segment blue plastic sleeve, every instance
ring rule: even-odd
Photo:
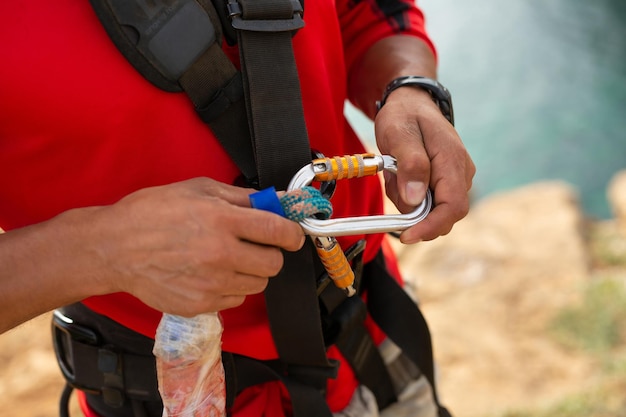
[[[252,207],[258,209],[266,211],[272,212],[281,216],[286,217],[286,215],[283,209],[274,187],[270,187],[252,194],[249,197],[250,202]]]

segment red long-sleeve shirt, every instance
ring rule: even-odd
[[[59,0],[54,2],[34,1],[12,1],[3,5],[4,22],[0,27],[0,39],[3,45],[0,69],[0,190],[0,227],[8,230],[43,221],[71,208],[111,204],[135,190],[205,175],[230,184],[240,174],[208,127],[198,117],[186,95],[161,91],[142,78],[118,51],[106,34],[87,1]],[[400,32],[419,37],[432,46],[426,34],[421,12],[409,0],[314,0],[306,3],[305,25],[292,40],[300,79],[305,118],[312,147],[329,156],[359,153],[365,151],[343,114],[347,87],[346,74],[357,59],[377,40]],[[262,359],[277,357],[267,321],[263,295],[248,296],[242,307],[221,312],[225,323],[222,349]],[[121,293],[89,298],[84,302],[91,308],[142,334],[153,337],[161,315],[130,295]],[[332,200],[335,217],[382,213],[382,196],[377,177],[341,182]],[[278,383],[269,383],[247,390],[236,402],[234,416],[281,416],[285,393]],[[331,410],[339,410],[346,406],[357,384],[351,369],[344,363],[337,379],[329,381],[328,400]],[[371,259],[380,247],[382,236],[369,235],[365,260]],[[347,247],[362,236],[341,238],[342,247]],[[331,348],[328,355],[340,359],[339,353]]]

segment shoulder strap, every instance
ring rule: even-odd
[[[293,175],[303,166],[311,161],[311,152],[303,113],[300,86],[291,40],[296,31],[304,26],[301,4],[296,0],[241,0],[229,2],[229,14],[232,20],[232,25],[237,31],[245,93],[248,103],[248,118],[255,151],[261,189],[274,185],[277,189],[285,189]]]

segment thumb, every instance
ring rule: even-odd
[[[430,161],[424,152],[418,152],[414,149],[410,152],[406,152],[401,153],[402,157],[397,157],[397,171],[396,186],[399,199],[396,203],[401,211],[409,211],[420,205],[425,198],[427,190],[429,185],[428,181],[430,176]]]

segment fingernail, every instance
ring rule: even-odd
[[[422,242],[423,239],[419,236],[412,237],[407,237],[407,234],[405,233],[400,236],[400,241],[404,244],[414,244]]]
[[[412,245],[417,244],[423,241],[421,240],[423,239],[417,238],[414,240],[408,240],[401,242],[408,245]]]
[[[407,183],[405,190],[407,202],[410,205],[416,206],[420,204],[425,197],[426,193],[426,185],[422,182],[415,181],[411,181]]]

